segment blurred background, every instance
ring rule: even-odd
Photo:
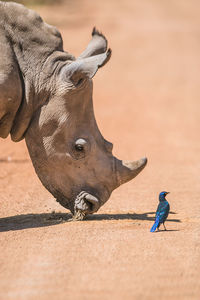
[[[97,73],[94,79],[94,109],[99,128],[105,138],[114,143],[114,154],[121,159],[137,159],[146,155],[149,160],[147,167],[136,179],[116,190],[109,201],[101,208],[100,213],[131,213],[146,214],[147,217],[134,222],[138,233],[134,232],[134,238],[130,233],[125,241],[129,248],[123,249],[124,245],[116,239],[112,240],[111,235],[125,236],[123,220],[119,221],[109,236],[105,237],[106,242],[112,241],[111,250],[118,264],[107,258],[110,249],[99,250],[102,255],[97,264],[90,262],[85,273],[75,261],[77,271],[94,285],[84,290],[84,280],[80,282],[73,277],[71,282],[78,285],[79,289],[87,299],[86,292],[91,292],[91,299],[107,299],[107,294],[117,298],[123,296],[127,299],[151,299],[150,295],[159,296],[163,299],[199,299],[199,236],[200,228],[199,224],[200,158],[200,72],[200,2],[196,0],[187,1],[183,0],[103,0],[99,1],[85,0],[64,0],[56,1],[50,0],[26,1],[18,1],[37,11],[45,21],[57,27],[62,34],[65,50],[77,56],[82,52],[89,42],[93,26],[104,33],[113,52],[110,62]],[[35,174],[28,156],[24,141],[14,144],[8,139],[0,141],[1,174],[2,216],[26,213],[38,213],[49,212],[53,209],[64,211],[41,185]],[[168,197],[172,211],[177,213],[169,218],[176,220],[168,223],[169,228],[181,231],[153,238],[148,235],[152,220],[147,214],[156,210],[158,195],[163,189],[171,192]],[[98,241],[98,234],[104,235],[104,227],[100,228],[94,222],[93,226],[97,226],[95,235]],[[100,271],[100,279],[92,270],[94,266]],[[81,295],[72,288],[75,298]],[[92,236],[93,229],[84,224]],[[102,225],[108,226],[107,221],[103,221]],[[82,249],[80,253],[85,254],[86,249]],[[93,250],[91,250],[91,257],[95,257]],[[73,262],[70,266],[75,273]],[[62,292],[65,287],[59,286]],[[131,255],[129,251],[136,253]]]

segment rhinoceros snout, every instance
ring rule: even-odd
[[[77,212],[81,212],[84,215],[91,214],[95,212],[99,209],[100,205],[100,202],[98,198],[91,194],[84,191],[81,191],[77,196],[75,200],[74,208],[74,212],[76,216]]]

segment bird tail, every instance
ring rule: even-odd
[[[159,224],[159,216],[157,216],[155,222],[152,227],[150,231],[150,232],[154,232],[157,228]]]

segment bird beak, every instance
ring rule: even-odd
[[[166,192],[166,195],[170,193],[171,192]]]

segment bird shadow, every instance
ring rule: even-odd
[[[177,230],[173,229],[175,230],[172,229],[168,229],[166,230],[161,230],[153,232],[156,233],[168,232],[172,232],[181,231],[176,229]]]
[[[56,225],[63,223],[68,222],[72,220],[72,215],[68,213],[43,213],[41,214],[25,214],[13,216],[2,218],[0,218],[0,232],[14,231],[35,228],[44,227]],[[87,221],[120,220],[143,220],[154,221],[155,217],[155,212],[149,212],[141,214],[132,213],[114,214],[99,214],[89,215],[84,222]],[[173,222],[182,222],[178,219],[169,219],[166,221]],[[176,213],[170,212],[174,215]]]

